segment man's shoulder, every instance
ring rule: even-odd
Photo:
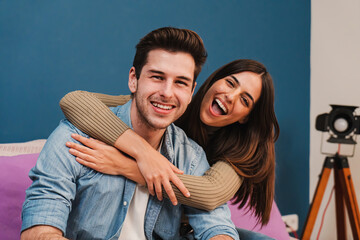
[[[131,100],[129,101],[123,105],[115,106],[117,107],[110,107],[110,110],[119,118],[126,124],[130,127],[131,127],[130,112],[131,102],[132,102]]]
[[[169,155],[174,161],[173,163],[187,174],[196,175],[202,175],[209,167],[205,152],[197,143],[188,137],[182,129],[178,127],[173,124],[171,124],[167,129],[166,141],[170,140],[170,143],[165,144],[168,146],[171,146],[171,150],[169,151]]]
[[[123,105],[119,105],[115,107],[109,107],[110,110],[116,115],[120,114],[123,110],[124,110]]]
[[[167,129],[170,136],[174,145],[182,146],[183,147],[193,149],[193,150],[202,152],[204,151],[202,147],[197,143],[189,137],[186,134],[182,129],[174,124],[171,124]]]
[[[63,119],[61,120],[60,120],[59,124],[52,132],[47,139],[44,149],[47,149],[46,146],[49,145],[58,147],[63,145],[65,146],[66,141],[68,141],[77,142],[70,136],[75,133],[88,138],[89,136],[83,132],[74,125],[68,120],[67,119]]]
[[[80,130],[73,124],[68,120],[66,119],[62,119],[57,127],[53,132],[53,133],[55,132],[59,134],[60,133],[67,134],[76,133],[83,136],[87,135]]]

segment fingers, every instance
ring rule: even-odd
[[[147,185],[149,193],[153,196],[155,196],[154,187],[153,183],[151,182],[147,182]]]
[[[169,163],[171,168],[173,172],[179,174],[183,174],[184,172],[184,171],[179,169],[171,163]]]
[[[157,197],[161,202],[162,198],[162,191],[161,187],[163,187],[173,205],[177,205],[178,203],[177,199],[169,180],[165,179],[162,180],[164,181],[155,183],[155,188]],[[171,181],[180,191],[185,197],[190,197],[190,193],[188,190],[179,178],[175,175],[174,175]]]
[[[90,139],[77,134],[71,134],[71,137],[76,140],[80,142],[84,145],[89,147],[93,149],[97,147],[98,146],[100,145],[93,139]]]
[[[97,171],[99,171],[99,168],[97,164],[96,163],[95,158],[91,156],[78,151],[72,148],[70,148],[69,151],[71,154],[75,156],[75,160],[79,163],[85,166],[93,169]]]
[[[162,192],[162,187],[163,187],[173,205],[177,205],[178,203],[177,199],[169,179],[164,179],[164,178],[160,181],[151,182],[153,181],[147,181],[147,186],[149,193],[154,197],[156,193],[156,195],[159,201],[163,200]],[[171,181],[180,191],[185,197],[190,197],[190,193],[181,180],[174,174],[172,177]]]
[[[85,166],[91,168],[95,170],[97,170],[97,166],[96,164],[85,160],[78,157],[74,158],[76,159],[76,161]]]
[[[93,157],[87,154],[72,148],[71,149],[70,147],[69,152],[76,157],[78,157],[86,161],[90,162],[94,162]]]
[[[160,181],[158,181],[154,183],[155,187],[155,190],[158,200],[162,201],[163,197],[162,196],[162,185]]]
[[[66,142],[66,146],[72,149],[74,149],[80,152],[88,154],[92,154],[93,150],[87,147],[76,143],[70,142]]]
[[[175,175],[174,175],[172,179],[171,180],[171,181],[180,191],[185,197],[190,197],[190,193],[181,180]]]
[[[163,183],[164,189],[173,205],[177,205],[177,199],[171,185],[169,181],[166,181]]]

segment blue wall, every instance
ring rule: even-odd
[[[248,1],[172,1],[60,1],[0,1],[0,143],[25,141],[47,137],[56,126],[63,116],[58,104],[62,96],[70,91],[78,89],[114,94],[128,94],[127,81],[128,71],[131,66],[135,45],[141,37],[153,29],[164,26],[173,26],[192,29],[198,32],[203,38],[209,54],[208,60],[199,77],[199,85],[216,68],[232,60],[240,58],[249,58],[261,61],[266,65],[274,79],[276,91],[276,111],[281,129],[281,134],[276,146],[277,170],[276,199],[282,214],[299,213],[301,223],[304,223],[308,206],[309,166],[308,162],[309,150],[310,62],[310,1],[281,0],[273,1],[266,0]]]

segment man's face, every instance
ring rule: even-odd
[[[134,93],[134,101],[136,108],[132,117],[132,121],[137,121],[136,123],[144,124],[152,130],[164,129],[177,119],[183,114],[191,100],[194,89],[193,87],[195,64],[193,57],[190,54],[182,52],[170,52],[160,49],[156,49],[148,52],[147,62],[142,69],[139,79],[136,79],[134,66],[130,69],[129,78],[129,87],[131,92]]]

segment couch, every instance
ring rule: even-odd
[[[9,240],[20,238],[21,220],[21,212],[22,204],[25,198],[25,191],[31,183],[28,174],[30,170],[36,163],[37,158],[46,140],[42,139],[24,143],[8,144],[0,144],[0,162],[1,166],[0,183],[0,239]],[[287,232],[276,203],[274,202],[271,214],[270,221],[267,225],[262,227],[256,224],[256,220],[250,211],[243,209],[239,209],[229,201],[229,205],[232,215],[232,220],[237,227],[259,232],[279,240],[288,240],[289,236]]]

